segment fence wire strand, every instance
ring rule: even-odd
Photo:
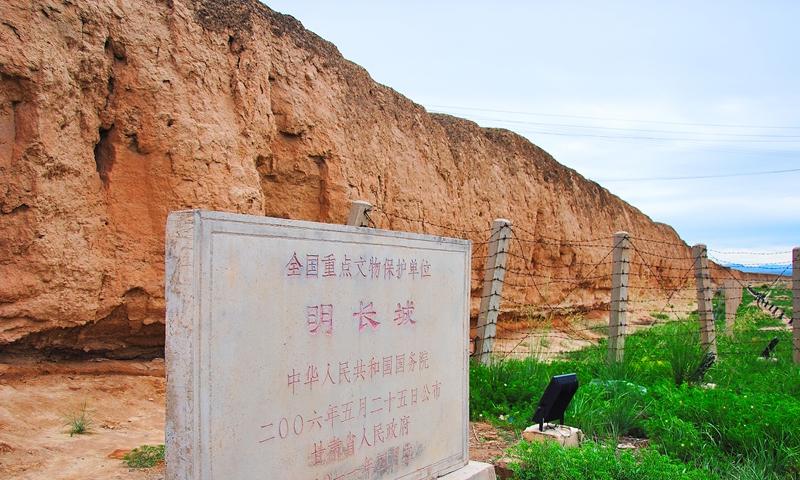
[[[484,228],[464,228],[457,225],[410,216],[376,206],[364,213],[370,226],[376,227],[375,215],[381,215],[390,229],[396,221],[418,226],[422,233],[433,234],[444,233],[470,239],[473,247],[473,282],[490,282],[501,285],[498,290],[473,298],[482,301],[497,297],[496,307],[489,308],[486,313],[511,315],[510,326],[497,321],[474,325],[479,333],[483,327],[494,326],[494,332],[483,340],[512,342],[510,347],[496,343],[493,351],[501,360],[517,354],[520,345],[540,338],[539,345],[530,349],[546,358],[579,352],[603,339],[609,339],[609,324],[575,325],[570,317],[591,312],[610,314],[613,306],[610,299],[567,303],[579,289],[591,287],[596,293],[612,289],[613,263],[610,258],[620,243],[612,244],[613,235],[601,235],[588,238],[561,238],[538,233],[519,225],[509,225],[508,230],[491,226]],[[678,324],[699,324],[696,333],[716,333],[713,319],[707,326],[690,315],[709,314],[713,318],[713,311],[702,311],[703,296],[682,294],[692,287],[698,265],[686,242],[630,235],[628,239],[631,254],[625,287],[629,293],[639,292],[643,297],[624,299],[618,311],[630,316],[616,337],[629,335],[628,328]],[[741,276],[734,274],[732,268],[744,267],[776,272],[765,278],[768,292],[784,279],[792,265],[775,262],[753,263],[726,263],[708,254],[708,259],[715,263],[708,268],[734,284],[717,280],[721,292],[731,288],[748,291],[762,303],[766,313],[785,312],[756,291]],[[764,346],[764,338],[727,340],[717,351],[721,354],[753,353]],[[727,251],[707,249],[715,254],[773,256],[789,254],[792,251]],[[506,230],[510,232],[508,247],[490,255],[491,247]],[[559,247],[557,253],[544,254],[545,259],[537,259],[536,245],[544,246],[538,251],[554,251],[547,246]],[[492,266],[492,258],[505,254],[505,266]],[[553,348],[544,348],[546,342],[561,343]],[[501,272],[502,279],[496,274],[487,279],[488,271]],[[684,334],[660,332],[664,337]],[[598,273],[600,268],[608,268],[608,273]],[[527,300],[531,295],[538,300],[532,303]],[[710,284],[711,274],[702,279]],[[696,308],[681,306],[697,304]],[[636,316],[638,323],[630,322]],[[552,302],[547,298],[560,298]]]

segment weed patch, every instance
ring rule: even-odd
[[[530,425],[532,413],[551,376],[576,372],[581,384],[567,411],[565,423],[581,428],[591,441],[579,449],[567,450],[551,445],[522,444],[513,451],[521,460],[516,474],[519,479],[594,478],[647,479],[651,478],[788,479],[800,479],[800,368],[792,363],[791,332],[759,329],[775,322],[752,303],[752,296],[745,290],[732,337],[718,335],[718,358],[702,380],[691,378],[706,354],[700,346],[697,314],[678,319],[663,320],[663,324],[627,336],[624,363],[606,364],[606,342],[544,362],[533,358],[503,361],[489,366],[471,365],[470,402],[472,419],[486,420],[518,431]],[[620,435],[647,439],[651,447],[635,454],[617,452],[613,447]],[[779,341],[772,362],[758,359],[762,350],[776,335]],[[716,384],[716,388],[705,388],[704,382]]]
[[[555,443],[531,443],[523,442],[512,448],[511,454],[518,462],[511,465],[517,479],[524,480],[602,479],[629,480],[703,480],[717,478],[711,474],[698,469],[689,467],[651,449],[641,450],[635,453],[625,452],[617,452],[613,445],[588,442],[577,448],[564,448]]]
[[[165,449],[165,445],[161,444],[162,445],[143,445],[132,450],[123,457],[123,460],[126,465],[131,468],[151,468],[164,461]]]
[[[64,426],[68,427],[68,432],[70,436],[85,434],[89,432],[93,422],[85,402],[80,409],[63,415],[64,421]]]

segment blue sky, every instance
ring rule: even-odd
[[[707,243],[718,259],[748,263],[789,262],[790,254],[760,255],[726,254],[721,251],[788,251],[800,241],[800,172],[691,180],[618,180],[727,174],[800,169],[800,28],[800,2],[594,2],[356,1],[266,1],[271,8],[297,17],[308,29],[335,43],[345,57],[365,67],[375,80],[393,88],[430,110],[455,114],[488,126],[508,128],[525,136],[563,163],[596,181],[658,221],[671,224],[688,243]]]

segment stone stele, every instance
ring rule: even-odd
[[[494,478],[492,467],[468,461],[468,301],[471,244],[466,240],[316,223],[204,211],[182,211],[169,215],[166,242],[167,480],[282,479],[343,480],[457,478]]]

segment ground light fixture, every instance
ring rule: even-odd
[[[761,356],[766,359],[769,359],[772,355],[774,351],[775,348],[779,342],[779,338],[778,337],[774,337],[761,353]]]
[[[533,422],[539,424],[539,430],[543,432],[544,423],[553,420],[559,420],[563,424],[565,410],[566,410],[578,388],[578,379],[575,373],[553,376],[539,401],[538,407],[533,415]]]

